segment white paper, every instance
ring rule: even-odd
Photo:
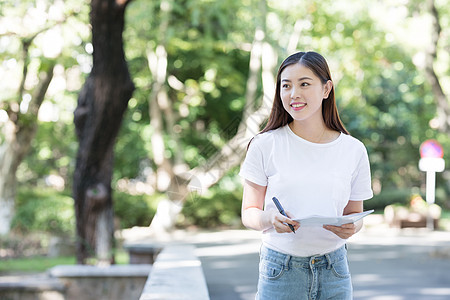
[[[340,217],[329,217],[313,216],[302,219],[295,219],[295,221],[299,222],[301,226],[315,226],[332,225],[339,226],[350,223],[354,223],[364,217],[373,212],[375,210],[369,210],[364,212],[347,215]]]

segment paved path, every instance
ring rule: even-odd
[[[245,300],[255,299],[256,288],[258,275],[258,268],[259,258],[258,253],[261,242],[261,238],[260,233],[246,230],[231,230],[207,234],[205,235],[206,239],[200,236],[198,242],[196,243],[197,249],[196,253],[202,262],[203,268],[209,291],[211,300],[228,300],[241,299]]]
[[[384,299],[389,300],[411,300],[422,299],[427,300],[450,299],[450,232],[430,232],[426,230],[390,230],[386,228],[383,232],[364,232],[349,243],[349,258],[354,286],[354,298],[372,300]]]
[[[354,289],[354,300],[413,300],[420,299],[427,300],[450,299],[450,232],[430,232],[422,229],[408,230],[389,229],[383,224],[369,226],[349,241],[349,259]],[[258,252],[260,244],[260,233],[246,230],[228,230],[224,231],[198,233],[187,238],[197,247],[196,253],[202,262],[211,300],[247,300],[254,299],[258,273]]]

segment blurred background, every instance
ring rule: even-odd
[[[253,0],[214,1],[210,0],[156,1],[134,0],[126,6],[123,39],[125,56],[135,89],[123,118],[114,148],[114,165],[111,183],[115,230],[150,225],[156,214],[171,216],[170,221],[158,226],[168,231],[174,228],[241,228],[240,215],[242,187],[238,172],[249,138],[263,126],[272,102],[277,65],[292,52],[313,50],[323,54],[328,60],[333,77],[340,116],[350,133],[366,145],[371,162],[374,196],[364,207],[382,214],[386,206],[393,204],[411,209],[411,199],[419,210],[425,195],[425,173],[418,170],[420,144],[429,139],[437,140],[443,147],[448,167],[450,147],[450,6],[447,0],[424,1],[410,0],[257,1]],[[0,205],[1,217],[0,260],[47,255],[55,241],[74,241],[76,220],[72,192],[78,145],[74,123],[74,114],[81,89],[92,68],[93,47],[90,20],[90,1],[56,0],[8,0],[0,2]],[[442,208],[438,230],[450,229],[450,171],[444,171],[436,176],[436,204]],[[0,264],[0,272],[30,267],[29,261],[25,265]],[[75,262],[74,252],[54,254],[65,262]],[[44,269],[59,261],[55,258],[35,267]],[[117,262],[121,260],[120,251],[115,253]]]

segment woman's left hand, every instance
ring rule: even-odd
[[[326,229],[332,232],[338,236],[343,239],[347,239],[349,238],[357,232],[357,227],[354,223],[350,223],[348,224],[344,224],[340,226],[326,225],[322,226]]]

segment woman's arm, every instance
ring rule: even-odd
[[[299,228],[299,223],[287,218],[279,213],[276,209],[264,210],[264,204],[267,187],[258,185],[245,179],[241,214],[243,224],[248,228],[260,231],[269,229],[274,227],[276,231],[280,233],[285,232],[292,232],[288,226],[285,223],[293,225],[295,230]]]
[[[363,219],[361,219],[355,223],[346,224],[339,226],[325,225],[324,228],[334,233],[343,239],[348,239],[353,235],[360,231],[363,225]],[[355,213],[359,213],[363,211],[363,201],[352,201],[350,200],[345,208],[344,207],[343,215],[347,215]]]

